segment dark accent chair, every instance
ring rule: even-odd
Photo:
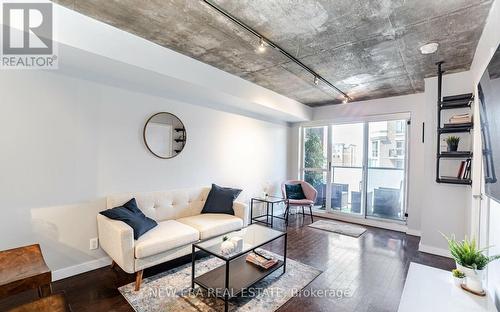
[[[309,213],[312,223],[313,221],[312,207],[316,201],[318,193],[316,189],[312,185],[307,182],[300,180],[290,180],[283,182],[281,186],[283,198],[287,199],[287,205],[285,211],[285,222],[288,226],[288,220],[290,209],[293,206],[302,208],[302,216],[305,217],[304,207],[309,207]],[[305,199],[298,199],[300,200],[292,199],[288,199],[287,197],[285,185],[300,184],[305,195]]]

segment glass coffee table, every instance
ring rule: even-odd
[[[196,284],[210,292],[212,294],[224,300],[226,312],[228,309],[228,301],[239,294],[244,290],[281,268],[285,274],[286,268],[287,233],[253,223],[244,229],[199,242],[192,245],[192,272],[191,289]],[[246,255],[258,248],[283,237],[283,260],[279,260],[275,265],[266,270],[246,261]],[[196,261],[195,256],[197,249],[205,252],[224,261],[225,264],[199,276],[195,276],[195,265]],[[225,235],[230,238],[235,237],[241,237],[243,241],[242,249],[229,254],[225,254],[221,252],[222,239]]]

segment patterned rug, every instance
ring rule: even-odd
[[[141,288],[138,292],[134,291],[134,283],[120,287],[119,291],[125,298],[136,312],[179,311],[191,311],[195,312],[221,311],[225,309],[223,300],[208,296],[206,291],[195,285],[194,291],[190,292],[191,272],[191,263],[144,279]],[[276,310],[316,278],[322,271],[291,259],[287,258],[286,274],[282,274],[282,267],[274,272],[244,292],[239,296],[230,300],[229,305],[229,311],[238,311],[267,312]],[[222,260],[212,257],[208,257],[196,261],[196,277],[223,264]],[[261,253],[282,259],[282,257],[268,251],[260,250]]]
[[[336,233],[353,237],[358,237],[362,235],[366,230],[364,227],[352,225],[346,223],[322,220],[313,223],[308,226],[310,227],[317,228],[323,230]]]

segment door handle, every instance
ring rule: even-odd
[[[483,198],[482,194],[474,194],[473,197],[474,199],[483,200]]]

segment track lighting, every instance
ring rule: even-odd
[[[343,104],[344,102],[344,104],[349,102],[349,98],[348,97],[344,97],[343,101],[342,102]]]
[[[321,80],[322,84],[331,88],[343,96],[348,100],[350,100],[349,96],[344,92],[330,82],[326,79],[322,77],[311,68],[307,66],[294,56],[289,53],[277,44],[265,37],[254,29],[226,11],[212,0],[202,0],[204,3],[234,23],[247,31],[258,38],[260,43],[257,49],[257,53],[262,53],[266,50],[267,46],[271,47],[276,51],[280,53],[287,58],[292,62],[296,64],[315,77],[314,82],[315,84],[319,84],[319,80]]]

